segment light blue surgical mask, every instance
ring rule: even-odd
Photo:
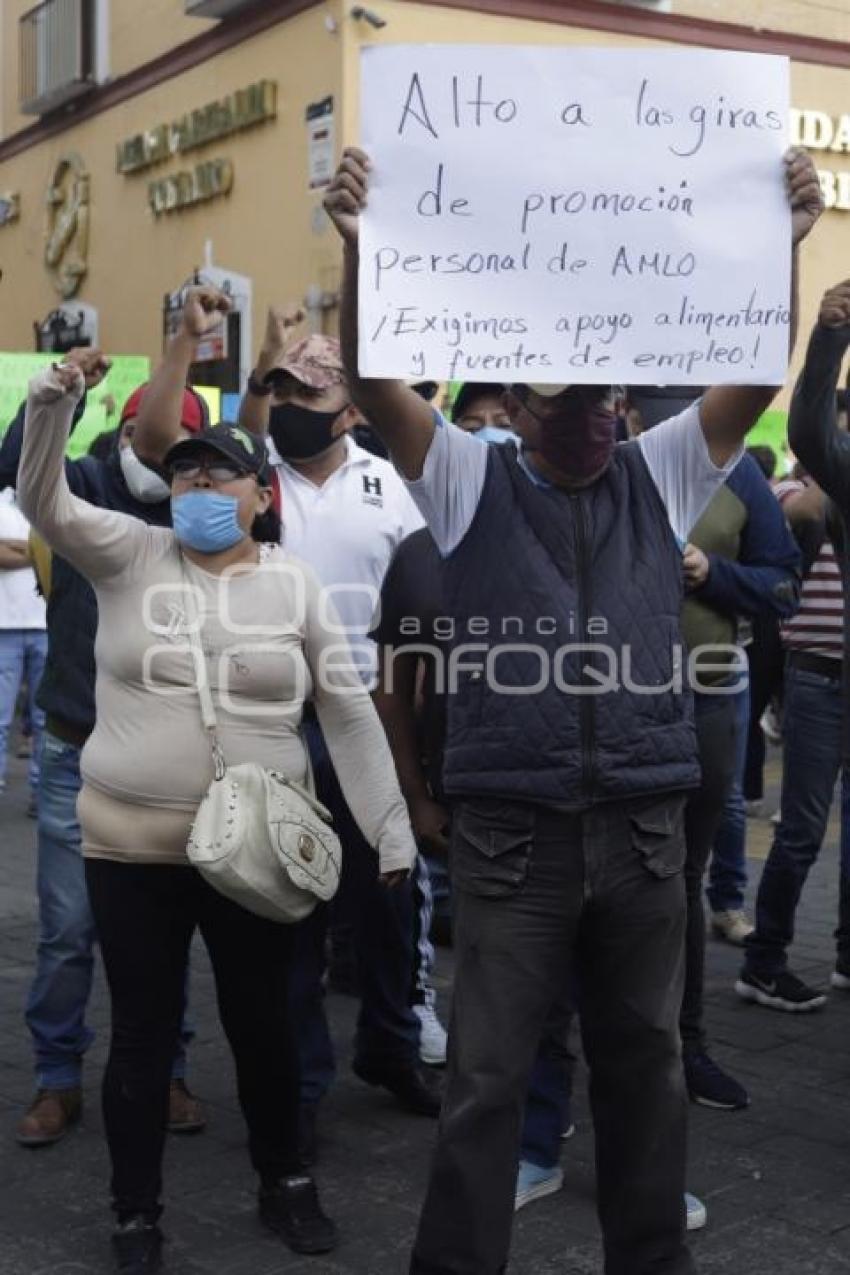
[[[210,553],[222,552],[236,544],[246,536],[238,520],[238,500],[233,496],[198,490],[194,490],[173,498],[171,504],[173,529],[179,542],[199,552]]]
[[[510,441],[517,442],[517,435],[511,430],[491,425],[485,425],[476,432],[475,436],[483,442],[491,444],[502,444]]]

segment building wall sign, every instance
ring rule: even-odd
[[[119,173],[129,174],[145,170],[176,155],[185,153],[258,125],[277,116],[277,83],[263,80],[192,112],[170,123],[162,124],[119,143],[117,149],[117,169]]]
[[[20,215],[20,196],[18,192],[5,192],[0,195],[0,227],[4,226],[18,220]]]
[[[87,271],[89,234],[90,178],[79,153],[71,152],[61,156],[55,165],[46,198],[47,214],[44,260],[55,287],[61,296],[67,299],[76,294]]]
[[[232,162],[228,159],[216,159],[198,165],[191,171],[182,171],[150,183],[148,189],[148,203],[155,216],[175,212],[229,194],[232,188],[234,175]]]
[[[833,117],[822,111],[793,109],[790,113],[791,119],[791,143],[812,151],[838,155],[850,155],[850,113]],[[850,212],[850,172],[818,167],[818,174],[827,209]]]

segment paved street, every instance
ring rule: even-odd
[[[730,990],[740,956],[714,942],[709,948],[709,1027],[717,1058],[750,1088],[753,1104],[749,1112],[730,1114],[693,1110],[690,1186],[709,1206],[709,1227],[694,1243],[702,1275],[837,1275],[850,1269],[850,998],[834,992],[824,1013],[794,1017],[742,1005]],[[210,1124],[203,1136],[169,1141],[166,1169],[168,1269],[174,1275],[302,1275],[403,1275],[422,1194],[433,1124],[401,1115],[386,1098],[355,1080],[346,1069],[355,1003],[332,995],[329,1006],[342,1061],[340,1080],[323,1114],[320,1178],[327,1207],[339,1224],[343,1243],[331,1259],[298,1259],[259,1231],[253,1212],[253,1188],[229,1061],[217,1026],[207,959],[199,948],[192,967],[192,1010],[198,1034],[191,1051],[191,1084],[209,1105]],[[87,1063],[85,1124],[60,1146],[36,1152],[17,1149],[12,1136],[18,1114],[31,1095],[30,1045],[20,1015],[31,972],[35,940],[33,890],[35,828],[24,816],[23,762],[15,762],[10,790],[0,801],[0,843],[4,867],[0,901],[0,1275],[90,1275],[107,1271],[107,1164],[97,1094],[107,1035],[107,1004],[100,975],[90,1017],[99,1037]],[[518,1218],[511,1271],[521,1275],[585,1275],[602,1271],[592,1203],[592,1143],[582,1074],[576,1098],[577,1137],[565,1147],[566,1191],[527,1210]],[[830,970],[837,881],[837,827],[832,828],[827,849],[807,888],[793,967],[805,978],[825,984]],[[763,858],[769,844],[770,824],[751,822],[753,856]],[[440,988],[446,1008],[450,960],[440,953]]]

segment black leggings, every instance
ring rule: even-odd
[[[215,978],[220,1018],[235,1060],[239,1099],[248,1127],[251,1162],[263,1182],[272,1182],[299,1169],[297,1128],[299,1093],[298,1057],[287,1007],[287,987],[293,928],[258,917],[215,892],[192,867],[122,863],[108,860],[86,859],[87,884],[111,996],[112,1028],[110,1051],[103,1084],[103,1110],[113,1172],[113,1205],[121,1221],[134,1213],[159,1214],[162,1160],[168,1109],[170,1073],[183,1009],[185,972],[192,932],[199,927],[209,954]]]

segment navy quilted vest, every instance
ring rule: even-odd
[[[575,494],[535,486],[521,470],[513,444],[490,448],[484,491],[471,528],[444,565],[447,605],[456,625],[453,651],[447,666],[448,711],[445,786],[448,795],[494,795],[577,808],[598,802],[696,786],[701,776],[679,619],[682,602],[681,559],[664,507],[637,443],[620,445],[605,475],[589,488]]]

